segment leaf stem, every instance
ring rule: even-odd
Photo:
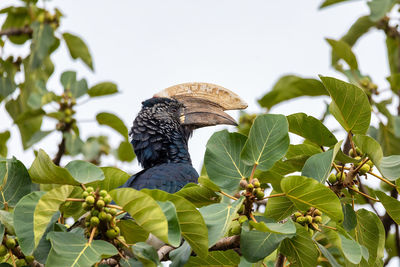
[[[258,165],[256,162],[253,166],[253,167],[249,180],[250,184],[251,183],[254,177],[255,171]]]
[[[117,205],[107,204],[106,207],[120,209],[118,210],[123,210],[123,208]]]
[[[333,167],[334,167],[338,174],[340,171],[338,167],[338,165],[336,165],[333,161],[332,163]]]
[[[221,190],[221,191],[218,192],[225,196],[231,199],[236,200],[237,200],[237,198],[228,194]]]
[[[97,230],[97,226],[96,226],[92,229],[91,234],[88,242],[90,245],[94,237],[95,231]]]
[[[380,202],[380,201],[362,192],[358,190],[356,190],[350,187],[347,188],[359,194],[363,195],[363,196],[376,202]]]
[[[321,227],[333,230],[337,231],[338,229],[334,227],[329,226],[321,224],[318,225],[321,226]]]
[[[274,197],[279,197],[284,196],[287,194],[285,193],[278,193],[280,194],[275,194],[264,197],[263,199],[273,198]]]
[[[370,174],[381,180],[386,183],[392,186],[393,187],[397,188],[397,186],[386,179],[372,172],[368,172],[368,174]]]
[[[9,249],[9,255],[11,256],[12,262],[14,267],[16,267],[16,265],[14,257],[11,249]]]
[[[82,189],[86,191],[86,186],[84,184],[80,184],[80,185],[82,188]]]
[[[84,199],[70,198],[66,198],[66,201],[77,202],[83,202],[86,200]]]
[[[350,130],[348,133],[348,137],[352,148],[355,153],[358,153],[356,151],[356,147],[355,146],[352,138],[352,134]]]
[[[122,240],[123,239],[117,238],[118,241],[122,243],[120,244],[122,244],[126,247],[129,248],[129,245]]]
[[[253,214],[251,212],[250,215],[249,215],[252,220],[256,223],[258,223]]]

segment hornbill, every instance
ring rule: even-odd
[[[130,132],[131,142],[139,162],[144,169],[130,178],[122,187],[129,187],[139,190],[143,188],[158,189],[171,193],[177,192],[189,182],[197,183],[199,175],[192,165],[188,149],[188,140],[191,136],[193,131],[198,128],[222,124],[236,125],[236,121],[223,110],[245,109],[247,105],[238,95],[220,86],[207,83],[186,83],[170,87],[154,95],[154,97],[142,102],[142,108],[135,119]]]

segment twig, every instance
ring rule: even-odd
[[[221,239],[213,246],[209,249],[210,251],[223,250],[223,251],[240,247],[240,235],[233,235],[235,236],[226,237]]]
[[[324,228],[326,228],[337,231],[337,228],[325,225],[321,224],[318,225]]]
[[[53,163],[58,166],[60,165],[60,163],[61,159],[65,152],[66,146],[66,139],[63,137],[61,142],[58,147],[58,151],[54,159],[53,158]]]
[[[237,200],[237,198],[230,195],[221,190],[221,191],[218,192],[225,196],[231,199],[236,200]]]
[[[249,179],[249,183],[251,183],[253,179],[255,172],[256,169],[258,165],[256,162],[253,166],[253,168]]]
[[[83,202],[86,200],[84,199],[70,198],[66,198],[66,201],[77,202]]]
[[[117,205],[107,204],[106,207],[120,209],[118,210],[123,210],[123,208]]]
[[[283,267],[284,265],[285,260],[285,256],[283,254],[279,253],[276,260],[275,265],[275,267]]]
[[[92,230],[91,233],[88,243],[91,244],[92,241],[94,237],[95,232],[97,229],[96,225]]]
[[[352,137],[352,134],[350,130],[348,133],[348,136],[349,140],[352,150],[353,148],[353,152],[357,154],[355,145],[354,144]]]
[[[120,244],[122,244],[126,247],[129,248],[129,245],[122,240],[123,239],[117,238],[118,241],[122,243]]]
[[[367,163],[366,162],[370,159],[367,157],[361,162],[362,163],[358,166],[357,167],[354,171],[354,172],[358,172],[363,165]]]
[[[84,184],[80,184],[80,185],[85,192],[86,190],[86,186]]]
[[[171,251],[175,249],[174,247],[167,245],[162,246],[158,251],[157,250],[158,257],[160,261],[165,260],[169,260],[169,256],[168,256]]]
[[[263,199],[273,198],[274,197],[279,197],[284,196],[287,194],[285,193],[277,193],[279,194],[275,194],[264,197]]]
[[[333,166],[337,172],[338,174],[340,171],[337,165],[333,162],[332,163]]]
[[[11,28],[3,30],[0,31],[0,36],[10,36],[27,35],[32,35],[33,31],[29,26],[26,26],[22,28]]]
[[[256,223],[258,223],[253,214],[251,212],[250,215],[249,215],[252,220]]]
[[[390,185],[391,185],[391,186],[396,188],[397,186],[386,179],[372,172],[368,172],[368,174],[370,174],[381,180],[386,183]]]
[[[362,195],[367,198],[372,200],[376,202],[380,202],[380,201],[362,192],[358,190],[356,190],[350,187],[347,188]]]
[[[9,253],[11,257],[12,261],[14,267],[16,267],[15,258],[14,260],[13,254],[11,249],[9,249]]]

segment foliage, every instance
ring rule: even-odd
[[[369,1],[370,14],[359,18],[340,40],[326,39],[332,49],[332,66],[347,77],[348,82],[330,77],[306,78],[294,75],[281,77],[273,88],[258,101],[268,112],[276,105],[300,96],[329,96],[331,101],[321,120],[303,113],[287,115],[242,113],[237,132],[220,131],[214,134],[208,142],[204,159],[206,172],[199,179],[199,184],[188,184],[179,192],[171,194],[158,190],[119,188],[130,175],[115,167],[101,167],[101,156],[113,153],[120,161],[132,161],[135,156],[129,142],[127,126],[114,114],[105,112],[96,114],[97,124],[108,126],[120,134],[121,142],[117,148],[111,148],[105,136],[93,136],[84,141],[79,136],[79,123],[75,115],[76,106],[88,99],[115,94],[118,90],[116,85],[109,81],[90,86],[73,71],[64,71],[60,78],[61,94],[47,88],[47,81],[53,75],[54,66],[50,57],[64,40],[72,59],[80,59],[89,69],[94,70],[93,59],[85,42],[73,33],[59,31],[59,25],[64,15],[58,10],[45,10],[32,0],[3,9],[0,13],[5,19],[0,32],[0,46],[10,43],[18,47],[25,43],[30,44],[30,52],[23,58],[0,56],[0,100],[19,129],[23,148],[28,149],[54,132],[60,135],[59,149],[53,159],[43,150],[36,151],[36,158],[29,168],[15,158],[7,159],[7,143],[11,131],[0,132],[0,234],[3,238],[0,247],[0,258],[3,264],[41,266],[116,266],[159,266],[161,261],[172,260],[171,266],[251,266],[270,265],[284,266],[285,259],[293,266],[382,266],[398,255],[400,214],[398,187],[400,183],[400,132],[400,114],[394,115],[390,107],[392,99],[400,97],[400,34],[386,15],[397,1]],[[380,89],[368,75],[363,74],[351,47],[373,27],[385,32],[391,74],[387,79],[391,89],[386,100],[381,101]],[[344,141],[323,123],[328,115],[333,117],[347,134]],[[366,186],[366,178],[381,180],[381,188]],[[305,139],[299,144],[290,144],[289,132]],[[43,122],[50,119],[57,121],[54,129],[42,129]],[[83,158],[60,166],[64,155]],[[347,0],[327,0],[321,4],[322,9]],[[164,243],[160,246],[151,246],[144,241],[157,239]],[[378,201],[382,203],[386,213],[380,216],[376,210]],[[78,220],[74,226],[66,224],[67,216]],[[121,219],[127,211],[134,220]],[[373,116],[380,121],[378,125],[371,123]],[[58,105],[58,110],[50,110],[54,104]]]

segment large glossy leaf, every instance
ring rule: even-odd
[[[338,262],[337,262],[335,258],[329,251],[329,250],[324,247],[324,246],[317,242],[318,243],[316,243],[319,249],[323,255],[327,258],[329,262],[332,266],[333,267],[341,267]]]
[[[80,139],[80,137],[73,132],[65,132],[64,131],[63,136],[65,139],[66,154],[73,156],[74,156],[80,153],[85,143]]]
[[[281,187],[287,198],[289,198],[296,206],[300,210],[305,211],[309,209],[309,207],[314,207],[318,209],[327,215],[333,220],[339,222],[343,222],[343,214],[340,202],[337,196],[328,188],[314,179],[300,176],[289,176],[282,179],[281,183]]]
[[[79,160],[76,160],[69,162],[65,167],[75,179],[77,181],[80,183],[84,184],[95,181],[99,181],[104,180],[105,177],[103,172],[100,168],[93,164],[85,161]]]
[[[295,210],[295,206],[293,202],[285,196],[280,196],[282,197],[275,197],[268,199],[264,215],[268,218],[275,219],[273,220],[280,221],[286,218],[292,214]],[[270,195],[277,194],[278,192],[273,190]]]
[[[369,159],[376,165],[379,166],[383,156],[383,153],[381,147],[377,141],[371,137],[364,135],[356,135],[352,138],[357,147],[359,147],[363,153],[364,154],[368,155]]]
[[[135,256],[136,257],[146,266],[157,266],[161,265],[159,260],[158,258],[157,251],[150,245],[144,242],[140,242],[132,245],[132,250]]]
[[[87,93],[88,89],[88,87],[87,83],[85,79],[82,79],[78,81],[76,76],[76,72],[72,71],[66,71],[61,74],[60,81],[64,88],[64,90],[69,90],[74,98],[78,98],[82,96]]]
[[[291,219],[289,219],[284,223],[277,223],[274,221],[268,222],[268,218],[267,221],[253,222],[255,221],[249,221],[249,224],[255,228],[253,229],[255,229],[262,232],[269,232],[279,234],[286,234],[290,235],[296,233],[296,229],[295,225]]]
[[[41,184],[62,184],[79,185],[79,182],[76,181],[66,169],[60,167],[55,165],[47,154],[44,150],[40,149],[36,157],[29,170],[29,173],[33,182]]]
[[[375,22],[379,21],[382,18],[391,10],[396,3],[398,1],[394,0],[374,0],[367,2],[368,7],[369,6],[371,12],[370,17],[371,20]]]
[[[351,49],[351,46],[347,43],[341,40],[338,41],[331,39],[326,38],[327,42],[329,43],[332,48],[332,54],[339,58],[343,59],[349,66],[352,70],[354,70],[358,69],[358,65],[357,60],[354,54]],[[336,63],[333,57],[333,62],[331,63],[335,64]]]
[[[244,200],[244,197],[242,197],[231,204],[223,203],[214,204],[200,208],[199,210],[202,215],[204,219],[208,229],[208,233],[209,247],[213,246],[220,238],[224,236],[229,229],[232,223],[233,218],[235,217]]]
[[[191,254],[192,250],[187,241],[185,241],[180,247],[170,252],[169,255],[171,262],[170,267],[177,267],[184,266],[187,261],[188,261]]]
[[[34,22],[31,26],[33,30],[31,48],[30,67],[34,69],[40,67],[43,61],[48,55],[51,47],[55,41],[54,32],[53,34],[53,29],[50,24],[44,23]]]
[[[15,235],[15,232],[13,220],[13,214],[10,212],[4,210],[0,210],[0,222],[4,225],[7,230],[8,233],[12,235]]]
[[[300,267],[315,266],[317,265],[317,259],[319,255],[318,249],[312,240],[310,234],[306,231],[304,227],[296,223],[296,236],[284,240],[280,247],[280,252],[287,257],[292,266]]]
[[[165,242],[168,242],[168,222],[162,210],[155,200],[147,194],[141,191],[136,190],[131,188],[119,188],[111,191],[110,194],[115,202],[122,207],[126,211],[134,218],[138,225],[145,229],[146,231],[150,232]]]
[[[1,195],[0,200],[0,208],[4,208],[5,201],[9,207],[14,207],[21,198],[32,191],[31,187],[32,185],[28,172],[23,164],[17,159],[13,158],[8,160],[0,160],[0,191]]]
[[[274,86],[270,92],[265,95],[258,101],[261,106],[269,109],[273,106],[286,100],[292,99],[297,97],[306,96],[314,96],[327,95],[327,92],[321,82],[315,79],[303,78],[293,75],[288,75],[280,78]]]
[[[347,260],[354,264],[358,264],[361,260],[362,259],[361,248],[359,244],[353,240],[349,239],[344,236],[340,234],[339,235],[341,242],[341,249],[343,253]]]
[[[117,150],[118,159],[122,161],[130,162],[135,159],[135,154],[131,143],[127,141],[122,141],[119,146]]]
[[[241,152],[247,139],[246,136],[236,133],[230,133],[225,130],[212,134],[207,144],[204,161],[206,169],[210,179],[222,189],[228,193],[231,193],[237,190],[240,180],[247,177],[250,173],[252,167],[244,164],[240,157]]]
[[[157,201],[158,204],[161,208],[168,221],[168,240],[171,245],[176,247],[180,245],[181,241],[181,231],[178,220],[177,213],[175,207],[173,203],[169,201],[161,202],[163,201]]]
[[[313,155],[306,161],[302,170],[302,176],[310,177],[324,184],[331,170],[332,163],[341,147],[342,140],[335,145],[333,149],[328,150],[328,151]]]
[[[106,125],[112,128],[118,132],[124,137],[127,142],[128,140],[128,130],[122,120],[115,115],[110,113],[102,112],[103,113],[99,113],[96,115],[96,119],[100,125]]]
[[[184,185],[186,186],[177,192],[175,194],[185,198],[197,207],[199,208],[203,206],[209,205],[215,203],[219,203],[221,199],[221,197],[217,195],[214,191],[204,186],[190,183],[191,184]]]
[[[35,245],[34,240],[34,224],[33,226],[34,218],[34,214],[35,208],[40,199],[46,192],[33,192],[25,196],[19,201],[14,210],[14,226],[16,234],[18,237],[19,245],[24,255],[32,255]]]
[[[368,250],[369,254],[369,259],[368,263],[370,264],[374,263],[378,259],[382,259],[384,255],[385,231],[382,223],[379,218],[375,213],[368,211],[364,209],[361,209],[356,212],[357,218],[357,225],[355,229],[356,233],[354,237],[357,242],[361,245],[365,246]]]
[[[393,156],[383,157],[378,167],[382,175],[386,178],[392,181],[397,180],[400,176],[400,155],[391,155]]]
[[[381,123],[379,125],[379,129],[377,139],[380,144],[382,148],[383,154],[384,156],[388,156],[396,154],[398,154],[400,150],[400,138],[396,137],[393,129]]]
[[[95,85],[88,90],[88,93],[90,97],[96,97],[114,94],[118,92],[117,86],[115,83],[109,82],[102,82]]]
[[[211,251],[208,255],[208,256],[204,258],[196,257],[191,257],[185,266],[212,266],[231,267],[238,266],[240,259],[239,255],[233,250],[228,250],[224,251]]]
[[[195,206],[182,197],[176,195],[172,195],[160,190],[155,190],[143,189],[142,192],[149,194],[152,198],[158,201],[171,201],[175,206],[176,211],[180,228],[181,228],[181,233],[184,238],[190,245],[197,255],[201,257],[205,257],[208,252],[208,232],[204,220],[202,216]]]
[[[149,235],[149,233],[140,226],[133,220],[119,220],[121,221],[117,222],[117,226],[120,228],[121,234],[124,238],[127,243],[129,244],[133,244],[139,242],[143,242],[147,240]]]
[[[350,204],[344,204],[342,207],[344,216],[343,227],[345,230],[350,231],[356,227],[357,223],[356,213],[355,212]]]
[[[91,56],[88,48],[82,39],[75,35],[68,33],[64,33],[63,36],[64,40],[65,40],[71,56],[74,59],[80,58],[89,68],[93,70],[93,64]]]
[[[91,187],[96,188],[98,187],[105,190],[110,191],[122,185],[130,178],[129,174],[117,168],[113,167],[101,167],[101,171],[102,170],[105,177],[104,180],[90,183],[86,186],[93,186]]]
[[[265,231],[252,230],[248,227],[248,223],[243,224],[240,240],[241,251],[246,260],[253,263],[258,261],[264,258],[273,252],[285,238],[292,237],[295,235],[293,234],[279,234],[271,232]],[[274,221],[261,217],[257,216],[256,218],[258,222],[270,223],[274,222]]]
[[[250,130],[248,139],[245,144],[241,154],[241,157],[245,163],[251,166],[257,164],[259,170],[266,171],[272,167],[274,163],[285,155],[289,147],[288,124],[286,117],[282,115],[270,114],[265,114],[263,115],[259,115],[255,120]]]
[[[52,246],[45,266],[70,267],[91,266],[98,262],[103,258],[108,258],[118,253],[118,250],[111,244],[102,240],[93,240],[90,244],[86,238],[78,234],[63,232],[52,232],[48,234],[48,239],[50,239]]]
[[[5,131],[1,133],[0,134],[0,157],[2,157],[6,158],[8,153],[7,142],[10,137],[10,133],[9,131]]]
[[[69,185],[64,185],[53,189],[44,194],[40,199],[37,204],[34,213],[34,221],[33,225],[34,235],[34,242],[36,248],[45,231],[47,226],[51,219],[54,214],[58,211],[60,206],[66,199],[70,194],[74,188],[73,186]]]
[[[321,79],[325,87],[331,96],[332,100],[329,109],[331,113],[347,132],[351,132],[355,134],[365,134],[369,128],[371,115],[371,108],[366,94],[362,89],[354,85],[334,78],[320,76]]]
[[[51,244],[49,240],[46,239],[48,233],[56,230],[56,226],[57,227],[57,231],[60,231],[60,227],[61,225],[57,223],[59,218],[60,218],[60,212],[56,212],[52,217],[49,223],[46,228],[46,229],[35,250],[34,251],[33,255],[37,261],[43,264],[45,264],[46,261],[51,248]],[[77,228],[74,230],[78,230],[78,229],[82,231],[80,234],[83,235],[83,230],[82,228]]]
[[[389,196],[382,192],[378,191],[375,192],[385,209],[392,219],[398,224],[400,224],[400,202],[396,199],[390,196]]]
[[[338,142],[336,138],[329,130],[325,125],[323,125],[321,121],[311,116],[309,116],[304,113],[298,113],[287,116],[289,124],[289,131],[296,134],[301,136],[310,141],[320,146],[327,146],[329,147],[334,145]]]

